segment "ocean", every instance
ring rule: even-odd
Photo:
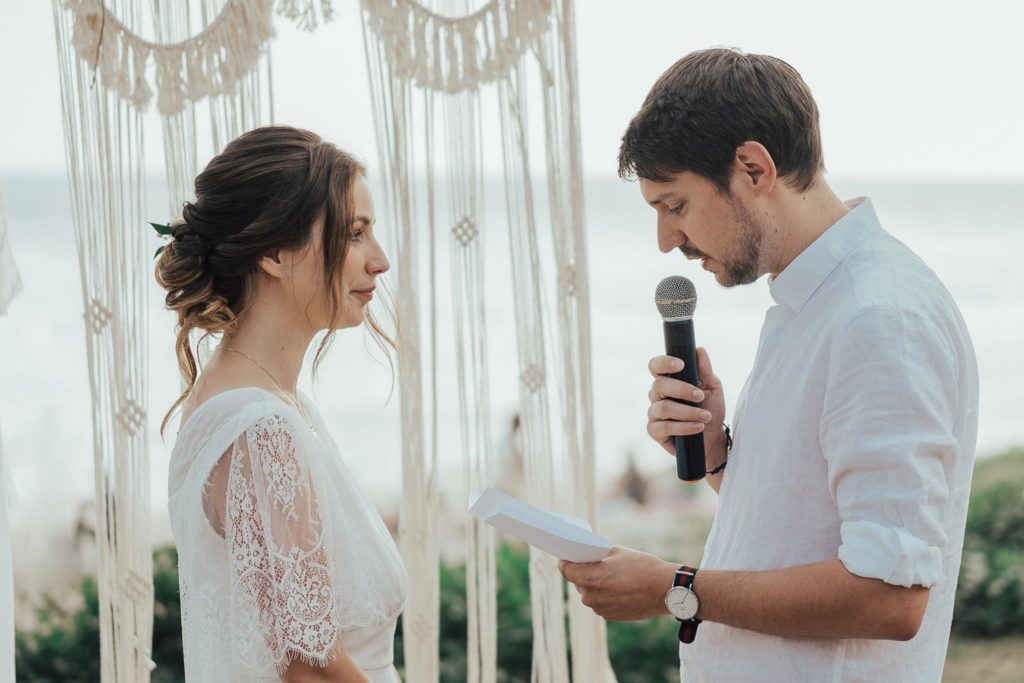
[[[6,176],[0,177],[10,241],[25,287],[0,323],[0,431],[18,498],[12,512],[16,580],[20,590],[57,585],[87,563],[74,533],[94,497],[90,407],[79,272],[66,179],[62,176]],[[695,319],[698,342],[707,348],[732,404],[751,366],[764,311],[771,303],[765,279],[744,288],[724,289],[694,263],[657,251],[653,211],[641,201],[637,187],[611,178],[588,178],[584,185],[588,235],[596,458],[599,486],[606,491],[632,458],[641,472],[653,477],[672,476],[669,457],[645,435],[649,359],[663,352],[660,319],[652,302],[656,283],[669,274],[686,274],[698,286],[699,304]],[[870,196],[885,227],[919,254],[937,273],[957,301],[973,337],[982,377],[978,453],[980,458],[1024,442],[1024,290],[1019,263],[1024,250],[1024,225],[1015,210],[1024,194],[1024,182],[831,179],[840,197]],[[305,374],[304,385],[316,398],[352,470],[388,516],[398,507],[400,472],[399,398],[387,362],[361,329],[341,331],[314,387]],[[507,236],[501,207],[483,215],[494,456],[508,452],[517,400],[516,352]],[[155,282],[150,290],[150,410],[154,541],[170,540],[166,516],[166,469],[175,431],[172,423],[165,443],[157,432],[163,412],[176,398],[179,384],[173,350],[173,317],[164,309]],[[440,457],[446,490],[461,493],[461,451],[458,434],[458,404],[452,360],[446,357],[439,366]],[[442,257],[439,270],[440,350],[452,349],[448,262]],[[152,221],[164,220],[160,183],[151,183]],[[386,223],[378,193],[378,217]],[[438,247],[444,253],[449,240],[441,238]],[[487,184],[489,197],[498,185]]]

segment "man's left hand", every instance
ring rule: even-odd
[[[665,562],[650,554],[616,546],[607,557],[599,562],[582,564],[560,561],[558,566],[565,579],[574,584],[584,604],[606,620],[617,621],[641,620],[655,616],[668,614],[664,601],[665,594],[672,585],[678,565]]]

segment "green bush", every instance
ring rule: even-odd
[[[99,618],[97,586],[92,578],[87,578],[81,583],[79,595],[82,603],[63,604],[52,596],[44,596],[34,608],[35,628],[29,632],[17,631],[15,639],[16,675],[18,681],[88,683],[100,680],[99,641]]]
[[[498,623],[497,646],[498,650],[497,683],[529,680],[532,658],[532,629],[529,597],[528,554],[525,550],[505,544],[498,549]],[[468,617],[465,566],[449,567],[442,565],[440,573],[440,681],[465,681],[467,677],[467,639]],[[404,669],[402,623],[398,624],[395,648],[397,668]]]
[[[34,607],[35,627],[29,631],[17,631],[15,640],[17,680],[35,683],[94,683],[100,680],[100,626],[98,592],[95,580],[88,576],[81,582],[77,596],[68,605],[50,596],[44,596]],[[154,626],[152,659],[159,665],[151,676],[152,683],[176,683],[184,680],[176,550],[171,546],[154,551]]]
[[[16,633],[17,681],[91,683],[99,680],[99,615],[97,587],[92,577],[82,581],[71,605],[46,595],[34,606],[35,624],[33,629]],[[527,550],[519,546],[505,545],[498,550],[498,683],[530,681],[532,656],[532,633]],[[677,680],[676,622],[666,618],[634,623],[609,624],[609,647],[613,665],[620,673],[620,683],[642,683]],[[184,681],[176,550],[167,546],[154,552],[154,604],[153,660],[158,664],[152,675],[152,683],[176,683]],[[465,682],[467,669],[466,652],[467,612],[465,592],[465,566],[441,567],[440,657],[442,682]],[[395,648],[397,666],[402,667],[402,631],[399,623]]]
[[[1014,449],[1001,455],[979,461],[975,469],[971,493],[961,569],[956,596],[953,627],[957,633],[984,636],[998,636],[1024,632],[1024,449]]]
[[[502,545],[498,551],[498,646],[497,683],[529,682],[532,662],[532,629],[529,584],[529,552],[520,545]],[[620,683],[653,683],[659,681],[677,681],[679,668],[677,639],[678,623],[667,617],[643,622],[610,623],[608,630],[609,654]],[[442,567],[440,578],[441,590],[440,638],[441,678],[442,683],[460,683],[467,679],[466,645],[467,615],[465,592],[465,567],[461,565],[454,568]],[[396,646],[396,663],[402,668],[402,632],[399,624]]]
[[[953,625],[956,633],[989,636],[1024,633],[1024,449],[1016,449],[978,462],[974,475]],[[94,580],[86,577],[67,601],[44,595],[33,607],[34,627],[16,634],[17,681],[76,683],[99,681],[99,621],[97,588]],[[498,683],[530,681],[532,654],[532,634],[527,551],[522,546],[503,545],[498,552]],[[620,683],[643,683],[678,680],[677,622],[667,617],[632,623],[608,624],[609,653]],[[154,551],[154,612],[153,657],[158,666],[151,676],[154,683],[176,683],[184,680],[176,551],[172,546]],[[446,683],[466,680],[466,629],[465,566],[440,568],[441,600],[440,629],[441,680]],[[396,664],[402,665],[402,633],[400,624],[396,642]]]

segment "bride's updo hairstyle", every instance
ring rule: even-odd
[[[259,272],[259,259],[274,249],[294,250],[309,244],[316,221],[323,218],[323,275],[332,322],[318,348],[313,367],[316,371],[347,305],[341,286],[341,273],[352,231],[354,207],[352,190],[355,180],[366,173],[362,164],[351,155],[309,131],[285,126],[268,126],[245,132],[218,154],[195,179],[195,201],[184,203],[181,220],[172,224],[172,239],[161,252],[156,267],[156,280],[166,291],[166,306],[177,313],[176,350],[179,368],[187,387],[164,418],[161,433],[175,410],[186,400],[196,383],[198,370],[189,335],[197,329],[209,334],[232,333],[245,313]],[[368,309],[366,323],[377,342],[394,345]]]

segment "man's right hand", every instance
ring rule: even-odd
[[[657,356],[650,361],[649,370],[654,377],[649,394],[648,434],[674,457],[676,453],[674,437],[704,432],[705,456],[706,467],[709,471],[725,461],[726,453],[726,443],[723,427],[725,412],[724,396],[720,380],[714,373],[706,350],[700,346],[696,350],[698,375],[700,379],[699,388],[668,376],[682,370],[683,361],[669,356]],[[671,400],[680,399],[702,403],[701,409]]]

